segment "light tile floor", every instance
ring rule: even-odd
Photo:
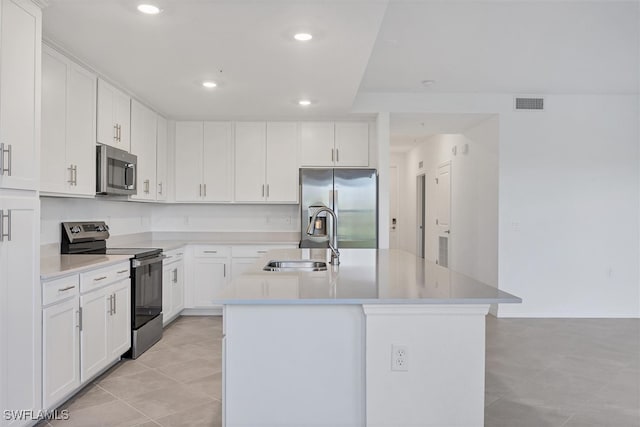
[[[487,320],[486,395],[485,426],[490,427],[606,427],[640,427],[640,320],[616,319],[499,319],[489,316]],[[220,317],[181,317],[165,330],[163,340],[136,360],[124,360],[102,376],[61,408],[69,410],[70,420],[51,422],[55,427],[176,426],[221,426],[221,349],[222,323]]]

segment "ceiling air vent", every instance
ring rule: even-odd
[[[544,110],[544,98],[524,97],[515,97],[515,110],[528,110],[526,111],[535,110],[540,111]]]

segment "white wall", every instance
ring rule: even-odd
[[[426,175],[426,196],[425,258],[433,262],[437,259],[439,230],[435,222],[437,216],[435,200],[436,188],[435,179],[439,165],[451,161],[451,225],[449,266],[453,269],[497,287],[498,278],[498,117],[493,117],[468,130],[467,135],[447,134],[433,136],[420,143],[405,155],[405,161],[401,167],[400,224],[400,236],[401,248],[417,254],[417,176]],[[469,150],[464,153],[465,144]],[[452,150],[455,146],[456,155]],[[424,167],[419,167],[421,161]]]
[[[41,198],[41,245],[59,243],[61,236],[60,222],[67,221],[104,220],[110,227],[110,235],[116,236],[156,231],[181,231],[222,232],[255,231],[278,232],[299,232],[299,209],[297,205],[209,205],[143,203],[115,201],[101,198],[91,199]]]
[[[524,298],[522,305],[500,305],[499,316],[598,317],[640,317],[639,238],[639,166],[638,95],[545,95],[545,112],[513,111],[513,94],[382,94],[368,93],[359,95],[354,105],[355,111],[364,113],[379,111],[445,113],[498,113],[499,120],[499,288]]]

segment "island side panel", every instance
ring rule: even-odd
[[[437,426],[482,426],[484,422],[485,323],[489,305],[367,305],[363,306],[366,319],[366,427]],[[407,371],[392,371],[392,345],[406,347]]]
[[[223,392],[224,422],[226,427],[266,426],[293,427],[335,425],[343,427],[361,427],[365,425],[364,317],[361,305],[224,305],[224,328],[225,332],[223,361],[224,377]]]

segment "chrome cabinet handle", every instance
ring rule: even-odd
[[[176,267],[173,271],[174,275],[173,279],[173,283],[177,283],[177,269]]]
[[[117,274],[121,274],[125,273],[129,271],[127,268],[126,270],[122,270],[117,272]]]
[[[331,161],[334,162],[334,149],[331,149]]]
[[[74,175],[73,170],[73,165],[71,164],[69,168],[67,168],[70,173],[70,178],[67,182],[72,185],[74,184],[74,178],[73,180]]]
[[[77,186],[77,165],[73,165],[73,185],[76,186]]]
[[[118,129],[117,133],[118,135],[118,139],[117,137],[118,142],[121,142],[121,126],[122,125],[118,124]]]
[[[163,191],[163,183],[161,182],[158,184],[159,188],[158,194],[161,195],[162,195]]]
[[[223,277],[227,278],[226,277],[226,264],[223,264]]]
[[[77,312],[78,314],[78,326],[80,331],[84,330],[83,329],[83,309],[81,306]]]
[[[101,277],[92,279],[95,281],[99,281],[103,280],[107,278],[107,276],[103,276]]]
[[[113,313],[114,315],[117,314],[117,300],[115,292],[113,295],[113,302],[114,308]]]
[[[269,188],[269,184],[267,184],[266,187],[266,197],[268,198],[270,193]]]
[[[114,295],[109,295],[109,309],[108,314],[111,315],[113,314],[113,303],[112,296]]]
[[[199,196],[202,197],[202,184],[199,184]]]
[[[202,252],[206,253],[216,253],[219,251],[215,250],[206,250]]]
[[[0,143],[0,175],[4,175],[5,173],[10,177],[12,173],[11,171],[12,151],[12,145],[8,144],[5,150],[5,143]],[[5,168],[4,155],[7,152],[7,165]]]
[[[150,180],[148,179],[144,181],[144,188],[145,188],[144,192],[147,194],[149,194],[150,190]]]
[[[118,142],[118,125],[116,124],[114,124],[114,141]]]
[[[262,196],[264,199],[265,193],[265,186],[263,183],[262,188]]]
[[[77,286],[74,285],[72,285],[62,288],[58,289],[59,292],[62,292],[73,289]]]
[[[7,210],[7,214],[4,214],[4,210],[0,210],[0,242],[4,241],[5,236],[7,239],[7,241],[11,241],[11,210]],[[7,220],[7,228],[5,233],[4,225],[4,221],[5,217]]]
[[[336,149],[336,162],[339,162],[339,149]]]

